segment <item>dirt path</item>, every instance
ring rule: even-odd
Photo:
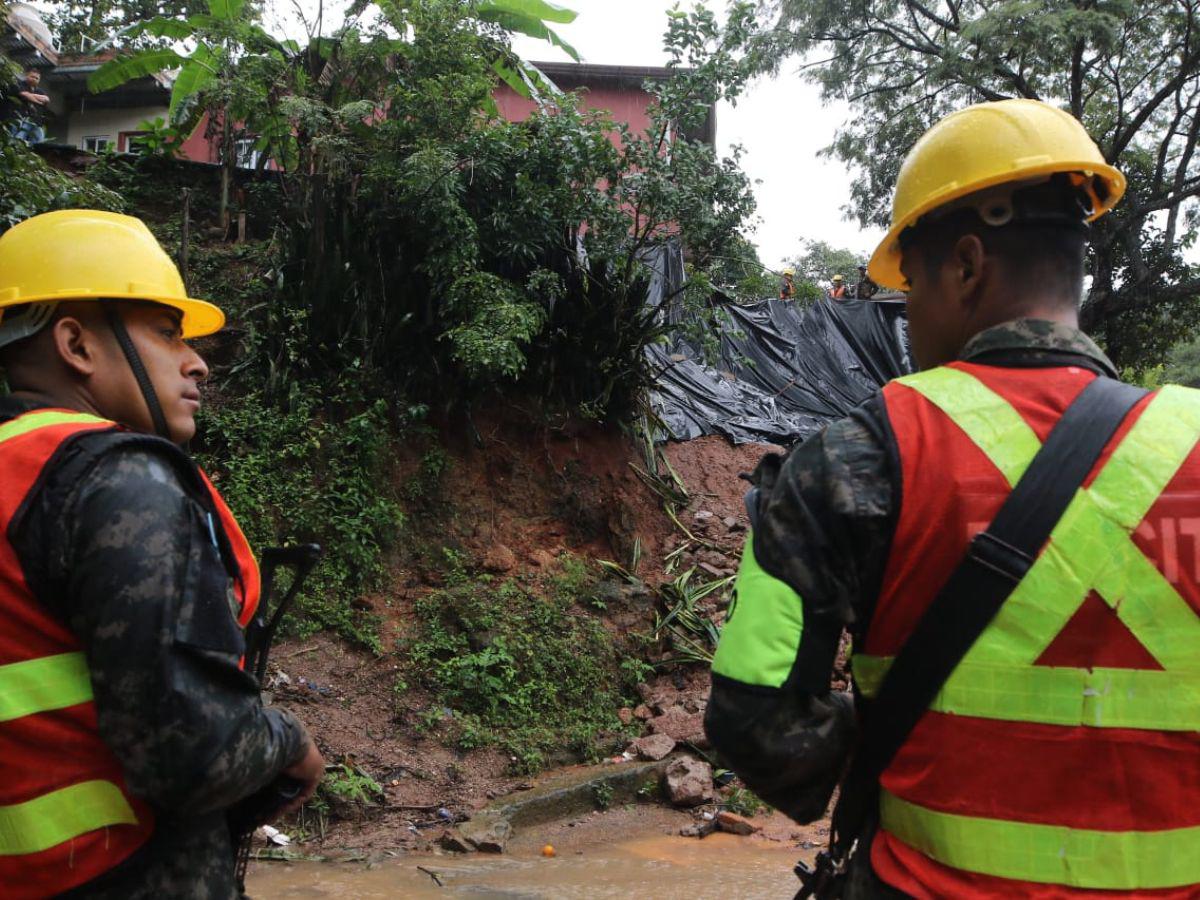
[[[819,826],[802,829],[777,814],[758,818],[764,826],[763,836],[741,837],[717,833],[702,840],[677,837],[680,822],[690,821],[689,815],[652,804],[638,804],[518,833],[504,856],[376,852],[369,860],[347,864],[266,862],[253,864],[247,886],[254,897],[320,897],[343,898],[466,896],[544,898],[652,896],[693,900],[790,896],[798,886],[791,869],[798,859],[812,859],[815,844],[822,839]],[[553,845],[554,857],[542,855],[545,844]]]

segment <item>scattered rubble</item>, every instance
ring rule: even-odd
[[[663,759],[675,749],[676,741],[666,734],[652,734],[637,739],[628,748],[639,757],[646,760],[655,761]]]
[[[719,811],[715,818],[715,825],[717,829],[732,834],[746,836],[759,832],[761,827],[753,823],[747,818],[728,811]]]
[[[474,816],[459,826],[459,833],[465,841],[481,852],[494,853],[503,853],[508,841],[512,835],[512,826],[505,817],[486,811]]]
[[[683,807],[693,807],[709,801],[713,798],[712,769],[708,763],[689,757],[680,757],[672,762],[665,771],[663,779],[664,792],[672,804]]]
[[[665,735],[679,743],[688,743],[702,749],[707,748],[708,744],[703,725],[703,712],[689,713],[682,705],[675,705],[665,709],[662,714],[649,720],[648,727],[651,734],[658,735]]]
[[[503,544],[497,543],[489,549],[482,562],[483,567],[486,571],[500,574],[510,572],[517,566],[517,559],[513,551]]]

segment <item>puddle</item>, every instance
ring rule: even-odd
[[[258,900],[281,897],[368,898],[621,898],[639,896],[700,900],[727,900],[737,898],[791,898],[800,885],[790,870],[802,852],[790,846],[777,847],[718,833],[702,840],[665,836],[570,851],[554,858],[522,856],[404,856],[369,868],[361,864],[286,863],[257,863],[248,876],[247,892]],[[418,866],[438,875],[441,887]]]

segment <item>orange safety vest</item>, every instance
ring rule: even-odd
[[[1166,898],[1200,897],[1200,585],[1200,393],[1168,386],[1141,401],[1123,423],[1057,526],[1035,563],[953,673],[881,778],[880,830],[871,848],[871,866],[884,881],[916,897],[1111,897],[1114,891]],[[959,362],[896,380],[882,392],[899,451],[902,479],[899,518],[876,610],[852,663],[857,686],[870,698],[933,597],[965,554],[970,537],[986,527],[1067,406],[1095,376],[1081,368],[1007,369]]]
[[[0,587],[0,835],[0,892],[7,897],[46,897],[89,882],[129,857],[149,839],[155,825],[151,808],[128,791],[119,761],[100,738],[86,657],[78,640],[32,593],[8,535],[15,516],[36,487],[47,464],[67,441],[84,433],[123,430],[113,422],[69,410],[39,408],[0,425]],[[238,572],[234,588],[240,607],[239,623],[246,626],[259,601],[259,575],[250,547],[223,500],[206,479],[213,506],[234,555]]]

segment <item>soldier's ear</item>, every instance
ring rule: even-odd
[[[79,319],[73,316],[67,315],[56,320],[52,325],[52,343],[56,354],[61,363],[79,376],[90,377],[96,373],[101,353],[100,341],[101,337],[97,332],[89,328]]]
[[[988,262],[985,248],[981,239],[975,234],[966,234],[959,238],[955,243],[948,262],[950,285],[959,302],[969,311],[973,311],[981,296]]]

